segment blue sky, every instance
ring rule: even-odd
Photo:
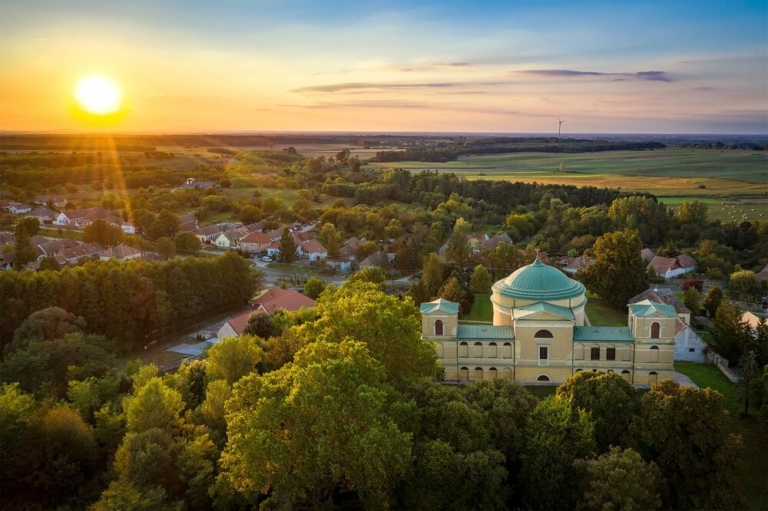
[[[79,77],[96,74],[112,78],[123,91],[126,115],[110,129],[131,131],[184,130],[262,130],[552,132],[562,117],[564,133],[768,133],[768,2],[699,2],[473,2],[155,1],[95,2],[7,0],[0,3],[0,130],[84,129],[71,112],[72,90]]]

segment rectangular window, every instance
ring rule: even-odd
[[[548,365],[548,346],[539,346],[539,365]]]
[[[591,350],[591,360],[600,360],[600,348],[598,347],[592,347]]]
[[[616,349],[614,348],[607,348],[606,353],[606,360],[615,360],[616,358]]]

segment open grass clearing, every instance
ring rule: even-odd
[[[469,313],[462,317],[462,322],[473,321],[479,321],[491,323],[493,320],[493,311],[492,304],[490,300],[490,294],[475,294],[475,300],[471,310]]]
[[[586,315],[589,319],[592,326],[627,326],[627,315],[621,311],[610,306],[605,302],[596,298],[588,298],[587,304],[585,308]]]

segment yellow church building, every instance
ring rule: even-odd
[[[595,370],[617,373],[633,384],[648,385],[663,379],[672,379],[675,326],[677,314],[673,306],[645,300],[629,306],[627,327],[591,327],[584,312],[587,301],[584,286],[553,267],[544,264],[537,258],[532,264],[522,267],[492,286],[493,325],[458,324],[459,304],[442,299],[421,304],[422,337],[434,341],[439,359],[445,371],[445,380],[449,382],[465,382],[502,378],[524,384],[560,384],[576,372]]]

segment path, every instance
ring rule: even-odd
[[[695,383],[687,376],[674,370],[673,375],[673,380],[683,386],[687,386],[698,389],[700,387]]]

